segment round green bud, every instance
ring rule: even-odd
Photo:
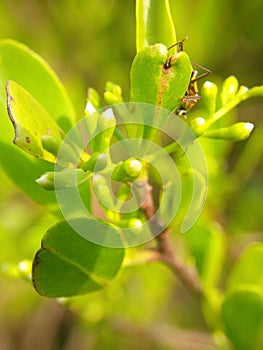
[[[143,165],[142,162],[135,158],[131,158],[117,164],[115,168],[112,173],[112,179],[116,181],[132,181],[136,179],[140,175],[141,175],[143,169]]]
[[[206,129],[206,123],[205,119],[201,117],[197,117],[189,122],[189,126],[197,137],[201,136],[205,131]]]
[[[139,219],[135,218],[130,218],[132,219],[127,219],[120,222],[120,226],[123,228],[128,228],[134,234],[140,234],[142,231],[143,226],[143,222]]]
[[[124,161],[123,165],[125,170],[127,174],[128,175],[132,178],[136,178],[141,174],[143,167],[142,162],[135,158],[132,158],[125,161]]]
[[[60,140],[56,137],[52,135],[42,135],[41,140],[43,148],[54,155],[57,156],[58,151],[61,145],[61,140]]]
[[[107,159],[105,153],[94,153],[96,154],[92,154],[92,155],[88,161],[86,162],[81,166],[83,170],[87,171],[87,170],[92,172],[95,171],[99,171],[105,168],[107,164]]]

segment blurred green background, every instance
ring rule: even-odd
[[[204,349],[214,349],[199,306],[192,296],[176,281],[168,269],[158,264],[125,269],[111,286],[103,291],[70,301],[70,309],[64,309],[55,302],[38,296],[27,281],[15,278],[17,271],[9,268],[23,259],[32,259],[44,233],[55,220],[45,209],[31,202],[1,172],[0,221],[0,263],[2,270],[0,277],[0,342],[2,350],[97,349]],[[129,71],[135,52],[135,1],[105,0],[71,0],[1,0],[0,5],[0,38],[13,38],[26,44],[43,57],[59,75],[73,101],[79,117],[83,115],[87,88],[93,86],[102,94],[106,81],[110,80],[122,85],[126,101],[129,97]],[[263,195],[262,176],[263,172],[262,159],[263,99],[253,99],[237,108],[236,119],[255,122],[256,129],[249,141],[236,144],[216,141],[203,142],[208,162],[210,177],[208,200],[202,217],[201,226],[219,225],[226,243],[226,256],[224,264],[224,275],[228,272],[233,262],[248,243],[262,240],[263,227],[262,202]],[[241,83],[249,87],[263,84],[262,64],[263,54],[263,0],[223,0],[219,1],[213,0],[170,0],[178,39],[188,36],[185,48],[192,60],[212,70],[213,74],[208,80],[219,82],[233,73]],[[184,254],[183,237],[175,237],[176,248]],[[225,285],[223,275],[221,284]]]

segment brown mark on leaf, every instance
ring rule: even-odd
[[[161,106],[163,102],[163,99],[165,91],[169,88],[169,83],[171,78],[173,74],[171,67],[166,68],[164,65],[161,76],[159,80],[158,99],[157,97],[158,105],[160,105]]]
[[[9,97],[9,101],[12,102],[14,102],[16,100],[13,98],[14,97],[10,95]]]
[[[37,285],[38,281],[38,276],[36,276],[36,272],[34,273],[35,270],[38,266],[40,262],[39,254],[41,253],[41,249],[39,249],[36,254],[33,262],[32,271],[33,271],[32,278],[32,282],[34,287],[39,294],[41,294],[41,293],[38,289]]]
[[[15,133],[15,136],[13,140],[13,143],[16,143],[17,135],[17,129],[15,120],[12,113],[12,103],[14,102],[14,98],[11,95],[9,87],[11,81],[9,80],[6,85],[7,101],[7,111],[10,119],[13,125]]]
[[[26,142],[29,143],[31,142],[30,137],[26,136]]]

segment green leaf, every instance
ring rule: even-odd
[[[200,276],[202,280],[205,291],[209,291],[217,286],[218,281],[221,275],[222,265],[224,260],[225,252],[225,242],[223,234],[215,226],[207,227],[207,223],[203,225],[196,224],[186,236],[185,238],[189,248],[195,260],[196,265]]]
[[[35,179],[40,177],[44,173],[53,169],[52,165],[41,159],[33,158],[21,150],[12,143],[14,136],[14,130],[7,113],[6,102],[6,85],[8,80],[14,80],[25,88],[59,124],[65,131],[70,128],[75,119],[75,112],[64,88],[58,78],[45,61],[41,57],[25,46],[13,40],[4,40],[0,42],[0,123],[1,127],[0,140],[0,165],[7,174],[10,179],[35,201],[49,206],[52,211],[57,211],[56,197],[54,193],[48,192],[35,183]]]
[[[68,131],[75,121],[75,113],[70,100],[64,87],[57,76],[47,63],[37,54],[24,45],[13,40],[2,40],[0,43],[0,71],[1,105],[5,97],[4,90],[8,80],[14,80],[25,88],[57,122],[64,131]]]
[[[262,270],[263,262],[263,243],[256,243],[247,248],[237,261],[234,266],[229,277],[228,282],[228,288],[231,289],[235,288],[238,286],[246,284],[250,284],[262,287],[263,289],[263,268]]]
[[[141,50],[146,46],[152,45],[158,43],[162,43],[166,45],[166,46],[170,46],[176,43],[176,35],[173,20],[171,15],[169,1],[167,0],[136,0],[136,39],[137,53]]]
[[[8,112],[14,126],[15,134],[14,143],[25,151],[34,156],[39,157],[51,162],[55,162],[56,158],[53,154],[45,150],[42,145],[42,135],[51,135],[62,141],[61,135],[62,131],[56,123],[37,101],[22,87],[18,84],[10,80],[7,85],[8,107]]]
[[[109,243],[111,234],[116,239],[117,232],[115,228],[107,225],[102,226],[96,219],[76,219],[69,222],[63,221],[52,227],[43,238],[41,249],[37,252],[34,260],[32,273],[34,286],[38,293],[50,297],[62,297],[82,294],[98,290],[104,287],[115,277],[121,266],[124,256],[124,249],[120,248],[111,248],[94,244],[82,237],[74,231],[70,224],[82,226],[85,225],[91,234],[104,236],[104,241]]]
[[[262,330],[263,332],[263,303],[262,290],[255,287],[245,287],[234,290],[225,297],[222,306],[222,319],[226,330],[226,334],[233,343],[237,350],[261,350],[263,347]]]

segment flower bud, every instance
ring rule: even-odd
[[[251,123],[247,122],[240,122],[232,125],[228,127],[221,128],[209,130],[204,133],[204,136],[210,138],[221,139],[235,141],[241,141],[247,139],[250,135],[254,127],[255,126]]]
[[[227,77],[223,83],[223,84],[221,92],[221,101],[222,105],[224,105],[235,96],[238,90],[239,84],[239,83],[236,77],[234,76],[229,76],[228,79]]]
[[[123,166],[124,164],[124,169],[128,175],[132,178],[136,178],[140,175],[143,168],[142,162],[135,158],[131,158],[127,160],[125,160]]]
[[[112,93],[108,91],[107,91],[105,92],[104,93],[104,98],[105,102],[109,105],[121,103],[121,100],[120,102],[119,97]]]
[[[54,155],[57,156],[58,151],[61,145],[61,140],[60,140],[56,137],[52,135],[42,135],[41,140],[43,148]]]
[[[95,174],[93,177],[93,181],[94,189],[96,195],[99,201],[104,208],[108,210],[114,210],[115,207],[113,193],[112,193],[110,184],[105,176],[99,174]]]
[[[135,158],[131,158],[117,164],[117,165],[113,171],[112,175],[112,179],[116,181],[132,181],[138,177],[142,172],[143,168],[143,166],[142,162]]]
[[[201,94],[200,108],[204,108],[207,114],[207,117],[210,117],[215,112],[216,108],[217,90],[218,92],[217,86],[213,83],[209,81],[206,81],[203,85],[201,89],[200,96]]]
[[[115,104],[122,103],[123,101],[122,94],[122,90],[120,86],[112,82],[107,82],[105,88],[104,99],[107,104],[112,105],[110,104]]]
[[[97,125],[98,115],[97,110],[101,108],[102,108],[102,104],[98,94],[96,90],[92,88],[89,88],[88,91],[87,99],[87,103],[85,108],[85,112],[86,120],[85,119],[86,129],[90,139],[91,138],[95,130]]]
[[[81,169],[72,169],[68,168],[58,172],[48,172],[44,173],[41,177],[36,180],[37,183],[47,190],[57,190],[65,188],[69,188],[76,187],[79,183],[83,182],[88,179],[89,174]]]
[[[36,179],[36,182],[45,189],[48,190],[53,190],[55,189],[54,180],[54,172],[47,172],[42,175],[41,176],[40,178]]]
[[[197,117],[189,122],[189,126],[197,137],[201,136],[205,131],[206,130],[205,119],[201,117]]]
[[[87,109],[88,114],[95,112],[94,111],[103,107],[102,103],[100,99],[99,95],[95,89],[91,88],[88,89],[87,100],[87,106],[86,111]]]
[[[88,171],[87,170],[92,172],[97,171],[99,171],[105,168],[107,164],[107,161],[105,153],[95,153],[94,155],[93,153],[89,160],[82,165],[82,169],[86,171]]]
[[[102,153],[109,148],[112,136],[114,132],[116,124],[116,119],[111,108],[109,108],[106,110],[98,116],[97,126],[95,132],[96,136],[90,141],[89,145],[93,153]]]
[[[241,85],[238,91],[238,95],[243,95],[244,94],[249,90],[248,87],[247,87],[243,85]]]
[[[131,219],[122,220],[120,223],[120,226],[127,229],[128,228],[131,233],[136,234],[140,234],[142,232],[143,222],[139,219],[135,218],[131,218]]]

